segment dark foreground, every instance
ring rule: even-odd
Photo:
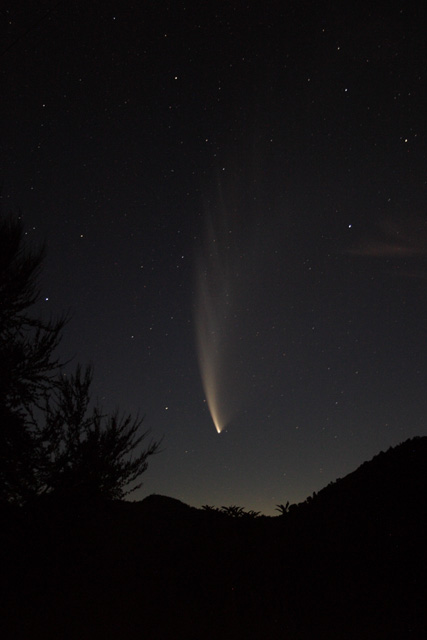
[[[232,517],[214,511],[196,510],[168,497],[152,496],[139,503],[114,503],[91,505],[56,504],[48,500],[25,509],[3,508],[1,539],[2,584],[2,638],[49,639],[210,639],[247,638],[299,640],[422,639],[426,638],[426,502],[427,438],[417,438],[383,453],[301,505],[292,507],[287,514],[274,518]]]

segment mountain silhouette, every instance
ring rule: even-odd
[[[152,495],[139,502],[103,502],[86,509],[46,500],[25,509],[3,506],[4,523],[1,533],[2,593],[1,638],[117,639],[146,637],[150,640],[192,638],[256,638],[296,640],[382,638],[422,639],[426,630],[426,566],[425,562],[427,437],[419,437],[391,448],[277,517],[245,515],[237,507],[225,510],[197,509],[171,497]]]
[[[374,511],[378,509],[384,511],[390,509],[394,511],[398,502],[402,501],[401,508],[412,509],[421,506],[415,500],[426,488],[426,481],[427,437],[416,437],[377,455],[370,461],[364,463],[353,472],[329,485],[314,496],[313,502],[321,508],[327,508],[328,504],[336,508],[345,509],[346,507]]]

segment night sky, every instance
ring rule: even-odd
[[[95,365],[93,396],[108,410],[139,411],[155,439],[164,436],[163,452],[152,459],[134,500],[158,492],[195,505],[238,505],[272,515],[277,504],[300,501],[379,452],[416,435],[426,435],[426,365],[427,258],[425,116],[427,112],[425,36],[421,2],[227,2],[99,1],[6,3],[1,10],[1,151],[2,213],[21,212],[29,243],[47,242],[47,256],[41,282],[40,313],[71,316],[60,347],[61,358]]]

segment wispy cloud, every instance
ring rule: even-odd
[[[427,256],[427,224],[425,220],[418,218],[412,218],[398,222],[391,220],[386,220],[379,224],[370,237],[361,240],[356,244],[345,252],[352,255],[371,257],[386,258],[421,258]]]

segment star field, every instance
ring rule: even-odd
[[[57,316],[69,309],[71,317],[60,348],[63,359],[95,364],[94,396],[106,407],[141,413],[156,439],[164,435],[164,451],[152,460],[136,500],[156,491],[193,504],[234,504],[272,514],[277,503],[300,501],[384,449],[425,432],[427,230],[425,214],[425,159],[426,67],[422,7],[414,1],[386,7],[336,3],[171,3],[95,2],[7,6],[2,12],[2,212],[20,211],[29,243],[47,241],[47,256],[41,282],[40,312]],[[219,435],[215,429],[200,368],[196,322],[201,322],[206,361],[228,423]]]

